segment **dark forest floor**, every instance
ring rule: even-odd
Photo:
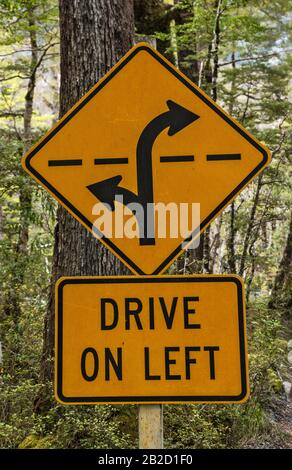
[[[276,423],[276,425],[280,431],[281,433],[282,431],[285,436],[287,445],[285,446],[292,449],[292,402],[291,400],[287,402],[286,406],[282,411],[282,412],[279,417],[279,419]]]
[[[244,448],[257,449],[292,449],[292,401],[285,398],[278,400],[270,411],[271,431],[268,433],[257,437],[247,442],[244,446]]]

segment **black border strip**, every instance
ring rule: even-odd
[[[247,366],[245,357],[245,338],[244,317],[243,294],[242,285],[239,279],[234,276],[230,276],[218,277],[214,276],[206,277],[195,276],[188,277],[164,276],[155,278],[151,277],[136,277],[131,278],[127,277],[123,278],[108,277],[102,278],[97,277],[79,278],[65,278],[59,283],[57,291],[57,321],[58,329],[56,359],[55,367],[57,367],[56,377],[57,381],[56,387],[57,397],[64,403],[104,403],[153,402],[238,402],[244,399],[248,393],[247,380]],[[241,393],[236,396],[137,396],[126,396],[118,397],[114,396],[100,397],[68,397],[63,394],[63,324],[63,288],[68,284],[110,284],[165,283],[169,283],[201,282],[231,282],[236,284],[237,288],[238,311],[239,333],[240,363],[241,383]]]
[[[179,80],[183,84],[206,104],[222,118],[263,155],[263,160],[247,176],[201,223],[184,242],[189,241],[205,228],[208,224],[223,208],[253,177],[268,161],[268,154],[259,144],[242,129],[219,109],[206,97],[196,88],[191,84],[154,51],[145,45],[142,45],[137,47],[123,60],[120,63],[96,88],[92,90],[80,104],[68,114],[66,118],[38,145],[28,155],[25,160],[25,166],[37,179],[83,222],[92,234],[92,223],[76,208],[64,197],[39,173],[31,166],[31,160],[35,154],[65,126],[67,122],[73,118],[109,81],[127,65],[129,61],[133,58],[141,51],[145,51],[148,53]],[[103,236],[102,241],[120,257],[136,273],[141,275],[146,274],[107,237]],[[177,248],[156,268],[152,274],[157,274],[163,271],[172,260],[176,258],[181,251],[182,241]]]

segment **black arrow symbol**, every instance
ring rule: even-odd
[[[172,136],[186,127],[193,122],[197,120],[199,116],[174,102],[168,99],[167,104],[169,110],[159,115],[149,122],[142,132],[138,141],[136,149],[137,179],[137,194],[124,188],[119,186],[122,176],[118,175],[88,186],[87,187],[101,202],[107,204],[113,212],[115,208],[114,203],[117,196],[122,196],[124,206],[133,203],[140,204],[143,209],[143,218],[136,212],[140,235],[140,245],[155,245],[154,230],[153,185],[152,168],[152,150],[155,140],[164,129],[168,128],[168,135]]]

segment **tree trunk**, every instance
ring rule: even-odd
[[[180,70],[191,79],[194,83],[198,85],[199,83],[200,65],[200,61],[196,58],[198,53],[197,36],[195,29],[196,7],[196,1],[194,0],[193,5],[192,13],[193,17],[193,23],[192,42],[189,46],[183,49],[179,49],[178,57],[178,61],[180,66]],[[188,61],[187,67],[184,64],[185,59],[191,54],[192,59]],[[186,17],[185,21],[189,20]],[[184,12],[182,10],[181,14]]]
[[[217,90],[218,68],[219,56],[220,34],[221,3],[221,0],[215,0],[213,7],[215,16],[214,17],[214,24],[213,37],[208,47],[208,53],[204,71],[204,75],[207,91],[208,92],[210,87],[213,100],[217,101]],[[216,260],[214,258],[211,264],[211,225],[205,230],[204,237],[200,240],[203,245],[204,261],[203,259],[204,272],[211,273]],[[216,243],[219,248],[221,242],[220,237],[221,224],[219,222],[218,226],[218,230],[216,234]],[[212,56],[213,58],[213,67],[211,67]]]
[[[248,308],[249,306],[249,302],[251,293],[251,289],[254,277],[256,270],[256,256],[255,254],[251,252],[251,263],[250,274],[246,280],[246,304]]]
[[[290,219],[290,223],[286,243],[283,254],[276,277],[275,278],[274,284],[269,305],[270,308],[274,308],[278,305],[285,308],[291,308],[292,304],[292,268],[291,270],[292,262],[292,212],[291,210]]]
[[[214,271],[218,273],[221,270],[220,261],[221,258],[220,253],[222,245],[221,231],[223,224],[223,215],[222,213],[217,217],[215,225],[214,223],[215,228],[215,232],[213,236],[213,242],[211,248],[211,257],[210,261],[209,270],[210,273],[214,273]]]
[[[235,202],[233,201],[230,206],[229,214],[230,220],[229,229],[227,239],[227,257],[228,261],[229,269],[231,273],[236,274],[237,272],[236,263],[235,242],[236,231],[235,222]]]
[[[32,144],[32,128],[31,128],[33,108],[34,95],[36,83],[36,66],[38,59],[36,26],[33,7],[29,7],[28,10],[28,21],[31,53],[30,66],[30,76],[27,87],[25,98],[24,123],[24,130],[23,134],[24,140],[24,152],[28,151]],[[29,231],[29,222],[32,203],[31,186],[31,182],[26,178],[20,190],[19,200],[20,204],[20,226],[18,246],[18,251],[20,254],[27,255]]]
[[[219,55],[220,35],[221,31],[220,26],[220,19],[222,11],[221,10],[221,0],[216,0],[214,8],[216,9],[214,29],[214,36],[212,52],[213,52],[213,62],[212,85],[212,97],[214,101],[217,101],[217,87],[218,73]]]
[[[236,227],[236,217],[235,202],[233,201],[230,206],[229,215],[229,220],[230,222],[228,227],[227,238],[227,256],[228,262],[230,273],[237,274],[236,257],[235,247]],[[235,100],[234,99],[236,88],[236,78],[235,71],[236,67],[234,45],[233,43],[233,49],[231,57],[233,74],[232,75],[230,95],[229,113],[232,117],[234,105]]]
[[[79,100],[132,46],[134,27],[132,0],[73,0],[60,0],[61,77],[60,98],[60,117]],[[53,378],[54,315],[54,286],[59,277],[65,275],[114,275],[129,274],[128,269],[84,228],[63,208],[59,206],[57,214],[57,224],[55,230],[55,240],[51,283],[48,307],[45,321],[43,354],[41,368],[41,376],[42,384]]]
[[[11,275],[10,287],[5,298],[3,311],[7,315],[11,315],[15,323],[18,324],[21,313],[20,300],[19,292],[24,280],[25,273],[28,259],[28,252],[29,230],[32,206],[31,181],[28,177],[24,177],[19,192],[19,230]],[[27,26],[29,27],[30,49],[29,77],[25,97],[25,107],[23,117],[23,149],[25,153],[31,147],[32,141],[32,126],[31,128],[33,110],[35,86],[36,86],[36,66],[38,58],[37,47],[37,36],[35,28],[36,24],[33,7],[28,7],[26,12],[27,14]]]
[[[210,273],[210,265],[211,259],[210,246],[211,242],[210,240],[211,226],[209,225],[205,231],[204,233],[204,237],[202,241],[203,243],[203,272],[206,273]]]
[[[256,190],[252,207],[245,235],[243,246],[243,250],[240,262],[240,266],[239,271],[240,276],[243,276],[245,269],[247,258],[248,253],[248,249],[250,241],[254,227],[256,212],[258,207],[262,185],[262,174],[260,174],[257,180],[257,183]]]

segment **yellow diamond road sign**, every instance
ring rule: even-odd
[[[269,151],[169,62],[147,44],[138,44],[57,123],[23,158],[23,167],[75,217],[110,249],[135,273],[156,274],[163,271],[180,253],[186,244],[196,238],[209,224],[266,165],[270,159]],[[158,205],[165,219],[158,219]],[[170,213],[176,217],[176,222],[170,222]],[[196,202],[199,206],[199,212],[193,210]]]

